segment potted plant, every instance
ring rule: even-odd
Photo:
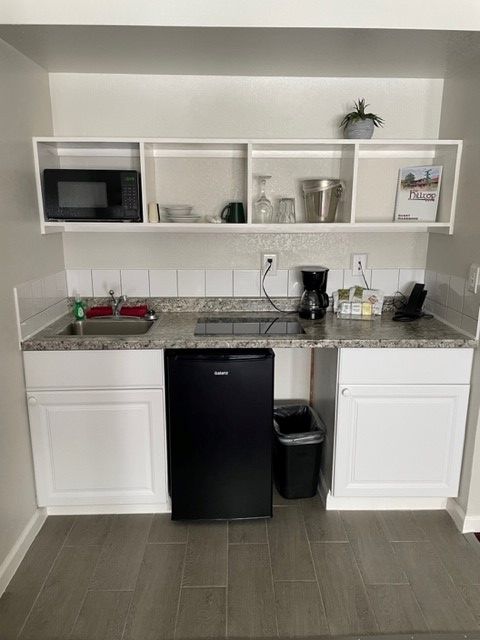
[[[344,116],[343,120],[339,126],[344,128],[344,137],[349,139],[368,138],[372,137],[375,127],[383,126],[384,120],[378,115],[371,113],[365,113],[365,109],[369,106],[365,101],[365,98],[360,98],[354,103],[355,109]]]

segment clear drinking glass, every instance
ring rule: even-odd
[[[296,223],[295,210],[295,198],[281,198],[279,201],[277,220],[278,223]]]
[[[253,211],[254,223],[264,224],[273,222],[273,206],[271,201],[266,194],[266,185],[271,176],[258,176],[260,184],[260,197],[254,202]]]

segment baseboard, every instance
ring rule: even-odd
[[[326,504],[327,497],[329,493],[329,488],[326,480],[321,470],[320,471],[318,488],[319,494],[323,503]]]
[[[0,596],[3,594],[9,583],[19,566],[29,548],[42,526],[47,516],[46,509],[38,508],[30,519],[4,560],[0,566]]]
[[[465,511],[455,498],[450,498],[447,503],[446,509],[460,532],[467,533],[480,532],[480,515],[476,516],[467,516]]]
[[[353,496],[345,497],[334,497],[329,491],[326,497],[326,510],[436,510],[445,509],[447,504],[447,498],[435,497],[360,497]]]
[[[446,509],[449,514],[460,532],[464,532],[464,526],[466,515],[464,510],[455,498],[448,498]]]
[[[160,503],[158,504],[139,504],[117,505],[81,505],[59,506],[50,506],[45,508],[48,515],[92,515],[115,514],[131,514],[154,513],[171,513],[171,505],[168,503]]]

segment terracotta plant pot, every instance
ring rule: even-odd
[[[373,120],[369,119],[358,120],[350,123],[345,127],[344,132],[344,137],[348,139],[368,139],[372,138],[374,130],[374,125]]]

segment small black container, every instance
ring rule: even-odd
[[[322,444],[325,437],[325,426],[314,410],[306,404],[276,406],[274,410],[274,454],[273,459],[275,485],[279,493],[287,499],[312,497],[316,494],[318,485]]]

